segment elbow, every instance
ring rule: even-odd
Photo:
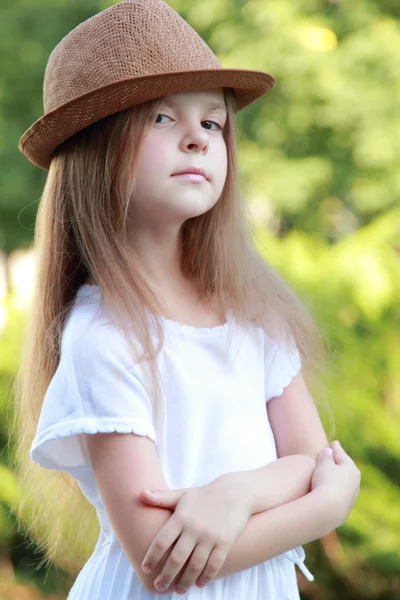
[[[172,549],[169,549],[163,556],[150,574],[145,573],[142,568],[143,561],[154,539],[173,513],[172,509],[157,507],[152,507],[151,510],[145,510],[146,513],[152,517],[151,523],[148,523],[148,528],[142,529],[141,534],[135,539],[141,549],[136,559],[131,561],[137,576],[140,580],[143,587],[148,593],[159,595],[171,594],[172,584],[165,592],[161,592],[155,588],[154,583],[167,561]]]
[[[154,593],[161,593],[157,591],[154,585],[154,583],[155,579],[154,574],[145,574],[141,568],[140,567],[139,572],[135,572],[140,580],[143,587],[147,592]]]
[[[144,580],[144,578],[142,578],[142,584],[145,590],[150,593],[153,594],[162,594],[162,592],[161,592],[155,588],[153,580]]]
[[[165,592],[161,592],[156,589],[154,583],[159,573],[160,569],[156,569],[156,570],[149,574],[144,573],[140,567],[140,572],[136,573],[139,578],[144,589],[148,592],[154,594],[162,595],[164,594],[171,593],[171,589],[167,589]]]
[[[161,595],[171,595],[172,592],[174,592],[175,584],[182,574],[182,570],[178,573],[172,581],[169,587],[166,591],[162,592],[156,589],[154,583],[158,576],[161,572],[171,553],[172,552],[168,551],[163,557],[155,568],[152,573],[148,574],[144,573],[140,565],[139,569],[139,573],[136,568],[136,573],[140,580],[145,590],[152,594]],[[143,560],[145,554],[143,554]]]
[[[155,594],[162,595],[167,593],[171,594],[171,588],[167,589],[165,592],[161,592],[155,588],[154,584],[166,561],[166,558],[164,557],[153,571],[152,573],[146,574],[141,567],[142,562],[146,552],[143,552],[143,555],[140,561],[140,565],[135,564],[131,561],[133,567],[144,589],[151,594]]]

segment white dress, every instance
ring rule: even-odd
[[[203,485],[225,473],[259,468],[277,459],[276,447],[266,408],[267,400],[279,395],[301,368],[299,353],[295,347],[289,352],[270,339],[260,327],[238,328],[230,317],[226,324],[210,328],[197,328],[162,319],[165,330],[165,345],[159,357],[166,407],[166,416],[162,439],[157,439],[144,373],[138,366],[129,363],[128,352],[121,334],[111,323],[105,323],[100,287],[84,284],[79,290],[63,331],[60,362],[45,395],[37,430],[30,452],[32,460],[43,468],[64,470],[76,478],[83,493],[96,509],[101,530],[95,549],[79,573],[67,600],[150,600],[154,598],[200,600],[299,600],[295,563],[310,581],[314,578],[303,563],[306,554],[300,546],[244,571],[211,582],[204,588],[191,587],[184,596],[177,594],[153,594],[145,589],[120,544],[98,490],[83,433],[108,432],[133,433],[149,437],[155,443],[161,467],[170,490]],[[235,332],[228,354],[226,342],[228,331]]]

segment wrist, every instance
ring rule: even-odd
[[[321,520],[322,524],[323,530],[320,537],[328,534],[340,526],[340,509],[337,497],[333,492],[332,487],[327,485],[322,485],[313,489],[310,493],[314,498],[316,503],[321,507],[325,518]]]
[[[247,509],[249,517],[257,511],[254,511],[255,499],[252,487],[246,477],[247,471],[240,471],[236,472],[226,473],[218,477],[215,481],[225,489],[226,493],[230,493],[235,498]]]

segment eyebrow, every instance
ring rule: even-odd
[[[226,111],[227,109],[226,105],[222,105],[216,101],[214,100],[210,100],[207,104],[208,110],[222,110]],[[172,100],[169,100],[163,99],[161,103],[167,106],[174,107],[172,106],[176,103]]]

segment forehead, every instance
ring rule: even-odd
[[[165,96],[161,99],[161,102],[173,106],[192,104],[200,104],[206,107],[219,107],[223,108],[226,106],[223,89],[220,88],[213,90],[185,92],[173,94]]]

